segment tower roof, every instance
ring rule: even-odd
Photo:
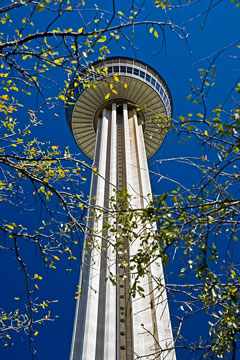
[[[93,160],[94,155],[96,132],[96,123],[103,107],[112,102],[122,103],[125,102],[137,108],[141,113],[141,121],[143,122],[144,136],[147,157],[149,158],[155,154],[160,147],[166,134],[165,128],[168,121],[172,114],[172,100],[170,92],[165,82],[159,74],[154,69],[143,62],[132,58],[124,57],[111,57],[104,60],[93,63],[90,67],[83,71],[80,78],[73,79],[70,89],[72,93],[67,105],[66,110],[67,120],[75,139],[76,143],[86,156]]]

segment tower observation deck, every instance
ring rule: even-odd
[[[150,232],[150,225],[139,225],[135,232],[142,235],[131,240],[125,237],[119,247],[115,246],[118,234],[109,232],[104,226],[107,222],[111,225],[117,224],[117,215],[113,217],[110,198],[115,197],[118,190],[126,189],[130,197],[130,208],[135,209],[144,209],[152,198],[147,159],[154,155],[160,147],[166,134],[165,128],[172,113],[172,100],[167,85],[156,71],[141,61],[125,57],[118,57],[96,62],[81,74],[81,79],[74,79],[72,85],[72,96],[66,109],[67,119],[76,142],[83,153],[93,160],[93,167],[97,169],[97,177],[93,172],[90,190],[90,205],[88,214],[83,257],[79,283],[81,294],[77,300],[70,360],[126,360],[145,359],[172,360],[176,359],[163,270],[160,258],[149,265],[148,274],[138,278],[140,288],[144,289],[144,297],[139,295],[133,298],[129,292],[137,276],[130,271],[131,259],[141,246],[141,237]],[[119,279],[114,287],[107,278],[111,275]],[[93,216],[93,209],[105,209],[99,216]]]

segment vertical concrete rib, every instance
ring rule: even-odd
[[[87,226],[85,236],[83,253],[82,260],[81,270],[80,274],[79,285],[81,293],[77,300],[75,314],[73,331],[71,349],[70,356],[70,360],[76,360],[83,359],[83,343],[86,336],[85,331],[86,318],[88,301],[89,289],[89,281],[91,269],[92,257],[96,251],[89,244],[92,240],[94,229],[95,218],[94,215],[94,210],[97,202],[96,199],[97,193],[99,188],[98,177],[92,174],[91,180],[90,193],[90,197],[88,214],[87,219]],[[102,134],[102,122],[97,129],[95,150],[94,159],[93,165],[98,168],[99,167],[100,153]]]
[[[96,353],[95,360],[103,360],[105,351],[105,335],[106,323],[105,318],[108,311],[106,302],[107,298],[105,282],[107,277],[107,273],[109,265],[109,261],[107,252],[108,244],[108,233],[107,229],[104,229],[105,225],[108,221],[109,217],[109,195],[110,185],[109,181],[110,177],[110,171],[111,149],[111,112],[105,108],[103,115],[108,124],[107,129],[108,127],[106,142],[105,166],[104,183],[103,194],[104,192],[103,208],[101,216],[102,220],[100,231],[101,237],[101,244],[100,273],[99,288],[98,309],[97,326],[96,349]]]
[[[152,326],[150,305],[148,297],[149,292],[146,286],[147,282],[146,277],[138,279],[138,285],[145,289],[145,297],[141,297],[137,296],[132,302],[132,312],[133,332],[134,352],[135,356],[149,355],[153,353],[153,346],[154,342],[152,334],[153,330]],[[132,111],[128,119],[129,124],[131,157],[129,166],[131,167],[132,178],[132,182],[131,184],[134,190],[134,194],[132,195],[131,204],[133,208],[138,209],[143,207],[142,197],[143,187],[141,176],[138,142],[136,129],[138,125],[137,122],[137,117],[133,117]],[[141,239],[142,227],[140,224],[136,230],[139,235],[136,239],[131,239],[130,246],[129,244],[130,257],[134,256],[141,248]],[[132,283],[137,280],[136,278],[132,276]],[[147,327],[148,331],[145,331]]]
[[[152,285],[151,270],[149,266],[149,275],[144,276],[141,280],[141,285],[144,289],[145,293],[145,304],[144,302],[145,309],[143,310],[144,326],[146,332],[145,341],[150,352],[151,353],[158,353],[159,349],[157,345],[158,343],[158,330],[156,324],[157,323],[155,309],[151,305],[154,301],[152,291]],[[136,144],[138,156],[139,176],[139,180],[141,183],[141,198],[140,200],[142,208],[146,208],[152,198],[151,191],[151,187],[146,154],[143,133],[142,125],[138,124],[137,114],[135,109],[133,109],[133,115],[135,128],[136,138]],[[141,232],[143,237],[147,237],[151,229],[148,223],[144,223],[146,224],[142,224],[142,228]],[[148,245],[144,245],[147,252]],[[150,243],[151,241],[151,237],[148,241]]]
[[[100,269],[101,261],[101,246],[102,240],[100,236],[103,225],[103,216],[99,214],[99,216],[94,223],[94,236],[91,241],[95,243],[91,254],[91,265],[89,283],[88,299],[87,304],[86,319],[83,348],[82,360],[95,359],[96,351],[96,345],[98,324],[97,319],[98,318],[99,292],[101,268]],[[106,166],[107,143],[108,123],[107,112],[104,109],[102,117],[98,122],[98,133],[101,137],[99,140],[99,160],[97,168],[98,168],[97,184],[96,196],[96,206],[102,209],[104,205],[104,195]]]
[[[138,162],[136,148],[136,141],[135,137],[134,130],[133,118],[129,116],[129,114],[126,103],[124,105],[124,124],[125,146],[126,172],[126,181],[128,193],[131,195],[131,207],[135,209],[140,208],[139,195],[140,188],[137,163]],[[141,302],[137,301],[134,299],[131,304],[132,312],[133,350],[134,354],[138,355],[146,353],[145,351],[144,340],[142,335],[142,328],[141,324],[143,324]],[[137,253],[139,246],[139,239],[137,238],[135,239],[129,239],[129,250],[130,258]],[[136,279],[134,276],[131,276],[131,283],[133,284]]]
[[[116,306],[117,297],[116,293],[117,291],[116,286],[113,286],[109,280],[106,283],[106,301],[105,324],[104,356],[104,360],[116,360],[116,347],[117,329],[117,325],[116,321],[117,317],[116,310],[117,312],[117,304]],[[117,126],[116,107],[116,103],[113,103],[112,106],[110,127],[109,128],[110,145],[109,164],[108,162],[109,170],[109,180],[108,184],[109,188],[108,204],[109,212],[108,221],[110,225],[114,226],[115,219],[111,213],[111,205],[110,201],[111,197],[115,197],[116,192],[117,176]],[[116,277],[116,254],[114,250],[115,237],[108,235],[109,242],[107,245],[107,277],[109,277],[111,271],[111,276]]]
[[[174,345],[173,340],[172,330],[166,289],[165,286],[164,273],[162,264],[160,260],[156,260],[150,267],[150,274],[147,281],[149,294],[151,294],[150,298],[153,302],[154,306],[152,309],[152,313],[153,333],[156,340],[155,347],[157,353],[160,349],[164,349],[167,351],[162,352],[161,358],[165,360],[176,360],[175,350],[169,351],[166,349],[172,349]],[[136,137],[138,144],[138,149],[140,169],[142,185],[142,195],[143,207],[146,207],[152,199],[151,185],[146,154],[143,135],[142,126],[137,124],[137,115],[134,109],[134,115],[136,127]],[[146,224],[146,231],[151,231],[149,224]],[[153,225],[153,230],[156,230],[156,224]],[[150,237],[149,242],[152,241]]]
[[[124,103],[123,106],[123,142],[124,146],[125,164],[125,170],[126,186],[129,194],[132,196],[134,195],[132,180],[132,169],[131,164],[132,160],[131,159],[130,138],[129,124],[128,115],[128,108],[126,103]]]

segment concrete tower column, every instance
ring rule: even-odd
[[[77,301],[70,360],[133,360],[141,358],[151,360],[175,360],[176,358],[162,264],[159,258],[148,266],[146,275],[139,277],[130,271],[131,260],[138,251],[147,251],[153,239],[149,235],[157,226],[139,221],[135,232],[140,235],[131,239],[121,236],[120,227],[118,236],[122,239],[122,245],[116,249],[116,235],[104,227],[107,223],[117,228],[117,214],[112,208],[111,199],[124,187],[130,195],[129,206],[133,209],[145,209],[152,199],[152,194],[147,159],[155,153],[163,140],[165,133],[162,128],[171,114],[171,97],[166,85],[158,73],[144,64],[135,60],[125,58],[117,60],[108,60],[99,67],[108,68],[109,80],[113,83],[116,75],[111,78],[111,73],[117,73],[119,77],[112,100],[106,101],[106,83],[100,80],[96,86],[80,90],[77,101],[73,108],[69,106],[67,113],[76,141],[85,154],[92,158],[94,153],[93,167],[97,169],[97,176],[93,171],[90,192],[90,198],[79,286],[81,293]],[[144,290],[144,297],[138,294],[133,298],[130,290],[137,280],[137,285]],[[117,278],[117,286],[113,286],[109,280],[110,276]],[[156,123],[155,113],[162,115],[160,123]],[[135,111],[143,103],[143,111]]]

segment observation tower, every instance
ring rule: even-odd
[[[145,209],[152,199],[152,195],[147,160],[157,152],[166,136],[165,128],[172,111],[171,95],[165,82],[155,70],[141,61],[125,57],[118,57],[96,62],[81,74],[81,78],[74,79],[72,85],[72,95],[66,110],[67,119],[75,140],[81,151],[93,161],[93,168],[97,168],[97,176],[93,171],[90,190],[90,205],[88,213],[83,256],[79,284],[81,293],[77,300],[70,360],[124,360],[147,359],[172,360],[176,359],[163,270],[160,258],[149,265],[148,273],[138,279],[138,286],[144,290],[144,296],[137,295],[133,297],[130,292],[131,287],[136,279],[136,275],[130,271],[131,260],[141,246],[142,237],[151,232],[150,224],[136,225],[136,233],[140,235],[130,239],[121,235],[121,227],[115,233],[108,230],[106,223],[117,226],[117,212],[114,213],[110,198],[114,198],[119,190],[126,189],[130,197],[129,203],[132,209]],[[106,278],[110,277],[117,277],[116,287]],[[119,247],[114,245],[121,239]],[[105,210],[98,213],[98,209]]]

